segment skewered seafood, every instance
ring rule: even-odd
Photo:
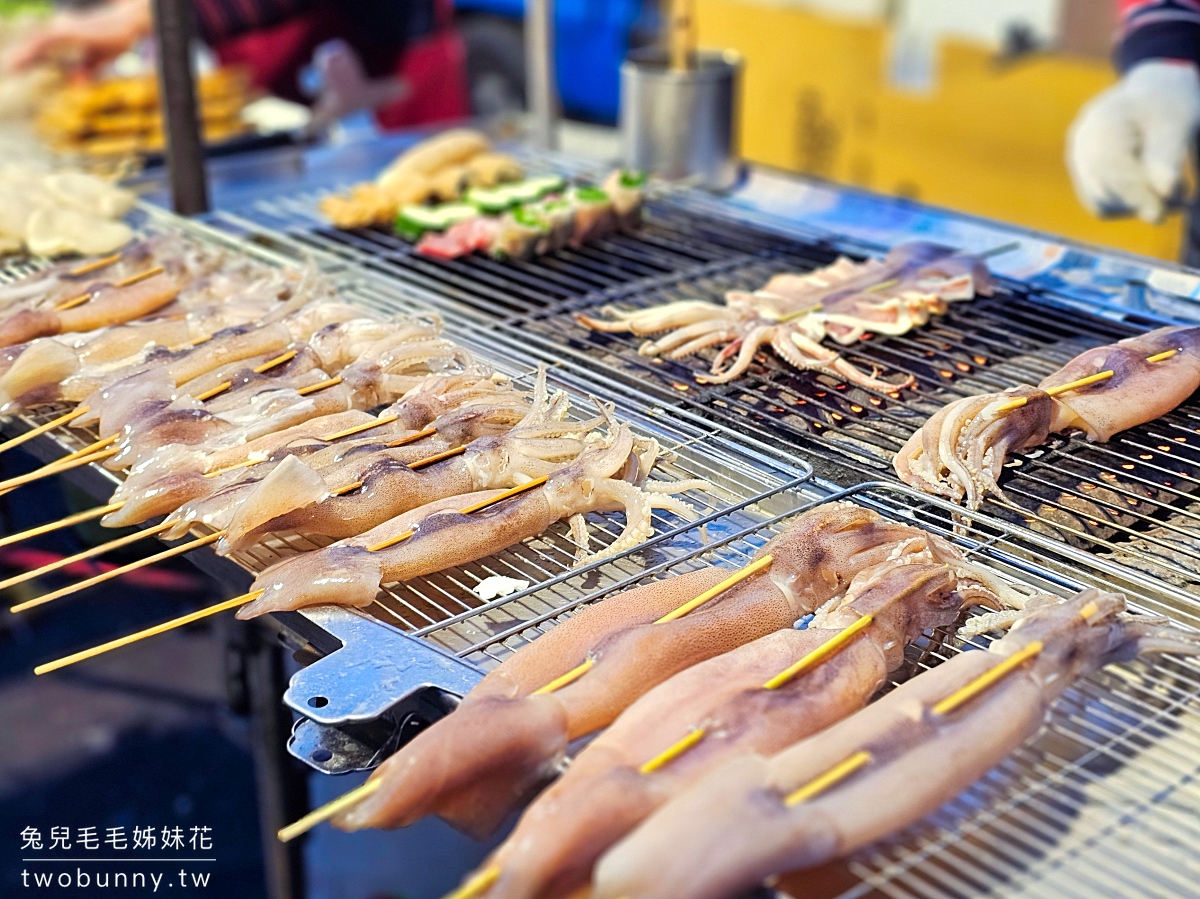
[[[965,605],[981,601],[998,607],[1003,591],[983,572],[972,569],[954,548],[929,535],[898,544],[892,558],[855,576],[842,597],[824,606],[806,630],[782,629],[675,675],[637,700],[573,760],[567,771],[528,808],[507,840],[489,857],[486,866],[500,872],[486,895],[495,899],[557,899],[585,886],[600,855],[671,797],[732,755],[745,752],[774,753],[862,708],[903,659],[904,647],[927,630],[952,624]],[[848,629],[856,637],[819,665],[789,678],[796,666]],[[672,747],[687,747],[670,756]]]
[[[1156,652],[1200,653],[1197,634],[1121,613],[1126,604],[1119,594],[1088,590],[1069,601],[1038,609],[985,651],[966,652],[914,678],[858,713],[768,759],[752,753],[732,760],[665,805],[601,860],[595,872],[594,899],[721,899],[738,895],[779,871],[812,867],[848,854],[917,821],[972,784],[1040,728],[1050,705],[1076,680],[1108,663]],[[990,672],[1001,679],[984,687],[979,679]]]
[[[553,473],[542,486],[471,516],[452,510],[500,495],[503,491],[483,491],[426,505],[354,537],[309,554],[288,558],[259,575],[252,589],[265,591],[258,599],[238,610],[239,617],[248,618],[267,612],[329,603],[361,607],[372,603],[382,584],[399,582],[485,557],[542,532],[559,520],[569,519],[582,553],[588,545],[583,517],[587,512],[624,510],[627,519],[623,530],[613,543],[588,557],[594,559],[625,550],[644,540],[652,532],[651,511],[663,506],[684,515],[693,514],[690,506],[658,490],[658,484],[642,484],[660,452],[655,441],[636,440],[627,425],[622,425],[596,441],[571,464]],[[684,481],[664,485],[670,491],[696,486]]]
[[[539,375],[532,402],[526,417],[507,433],[467,443],[462,454],[431,467],[412,471],[409,460],[386,449],[380,452],[349,454],[343,461],[317,471],[295,458],[273,470],[238,508],[217,550],[226,551],[244,549],[269,532],[295,532],[337,539],[353,536],[410,510],[442,498],[496,488],[512,488],[535,478],[548,476],[577,457],[585,448],[584,436],[603,424],[616,428],[610,409],[601,407],[600,416],[580,422],[565,421],[571,403],[565,393],[548,394],[544,370]]]
[[[0,321],[0,346],[10,346],[65,332],[90,331],[105,325],[130,321],[155,311],[173,301],[179,290],[179,283],[167,272],[159,272],[132,284],[102,284],[89,288],[90,297],[75,307],[45,310],[23,309]]]
[[[930,243],[909,243],[893,249],[884,259],[855,263],[843,258],[823,269],[805,275],[777,274],[759,292],[728,292],[725,305],[690,300],[629,312],[611,310],[608,319],[581,314],[576,319],[590,329],[612,333],[666,334],[641,346],[639,354],[681,359],[712,347],[724,347],[715,357],[708,374],[696,376],[702,383],[726,383],[745,373],[759,350],[768,345],[787,363],[799,369],[821,371],[871,389],[889,391],[912,385],[912,378],[895,384],[862,371],[819,342],[826,336],[845,346],[854,343],[868,332],[899,335],[926,323],[932,315],[944,312],[948,303],[991,293],[991,279],[981,259]]]
[[[904,483],[977,509],[988,494],[1004,499],[998,480],[1007,455],[1044,443],[1050,434],[1079,429],[1089,440],[1105,442],[1115,434],[1168,413],[1200,388],[1200,327],[1166,327],[1084,352],[1035,387],[1016,387],[1002,393],[962,398],[947,405],[913,434],[894,459],[895,470]]]
[[[770,563],[681,617],[665,617],[728,578],[726,569],[708,568],[632,590],[581,611],[506,660],[471,691],[456,711],[421,734],[381,765],[374,776],[385,779],[382,789],[334,822],[347,829],[405,826],[426,815],[435,813],[461,829],[484,833],[497,825],[528,789],[558,767],[568,742],[605,727],[644,692],[691,666],[786,627],[842,593],[859,572],[885,562],[905,541],[927,539],[922,531],[889,521],[850,503],[829,503],[803,514],[757,556]],[[587,673],[550,692],[536,692],[582,664]],[[487,742],[470,735],[489,733]]]

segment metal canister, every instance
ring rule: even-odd
[[[737,183],[742,172],[738,148],[741,57],[732,51],[699,51],[692,56],[692,64],[685,70],[672,69],[664,51],[652,48],[631,53],[622,65],[620,116],[624,158],[626,165],[671,179],[694,178],[699,185],[715,190],[726,190]]]

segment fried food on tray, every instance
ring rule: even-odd
[[[372,182],[361,183],[340,194],[323,198],[320,210],[336,227],[347,229],[391,225],[401,207],[427,202],[432,199],[446,201],[458,199],[471,187],[490,187],[502,182],[520,179],[524,173],[519,163],[508,155],[492,151],[488,139],[479,132],[467,129],[455,129],[432,137],[409,149],[395,160]]]
[[[50,98],[37,117],[37,128],[43,139],[57,149],[104,156],[159,150],[163,145],[163,122],[157,82],[153,74],[135,77],[114,79],[66,87]],[[196,87],[203,134],[207,141],[214,142],[245,132],[248,126],[241,118],[241,111],[250,98],[250,86],[245,73],[235,69],[222,69],[200,76]]]

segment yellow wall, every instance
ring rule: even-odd
[[[741,147],[747,159],[1069,236],[1169,259],[1176,258],[1181,234],[1178,216],[1159,227],[1131,221],[1103,222],[1092,218],[1076,201],[1063,161],[1064,135],[1079,106],[1114,80],[1105,62],[1047,55],[1028,57],[1007,68],[998,68],[987,49],[951,41],[941,44],[932,92],[922,96],[888,86],[886,33],[880,25],[844,22],[752,0],[697,0],[698,39],[703,46],[737,49],[746,59]]]

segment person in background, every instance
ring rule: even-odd
[[[1121,78],[1115,85],[1085,104],[1068,132],[1067,163],[1075,189],[1082,203],[1094,214],[1102,217],[1135,215],[1152,224],[1161,221],[1169,209],[1183,203],[1185,166],[1200,124],[1200,0],[1121,0],[1121,35],[1115,54]],[[1200,267],[1200,200],[1191,201],[1184,262]]]
[[[311,62],[321,75],[324,86],[314,105],[314,123],[321,126],[363,107],[374,109],[379,125],[390,129],[466,117],[469,111],[464,45],[452,26],[451,0],[193,0],[199,34],[222,64],[247,68],[257,88],[285,99],[307,102],[300,75]],[[5,64],[16,71],[52,58],[68,58],[89,72],[102,67],[152,33],[151,0],[110,0],[82,10],[65,10],[55,15],[46,27],[12,52]]]

